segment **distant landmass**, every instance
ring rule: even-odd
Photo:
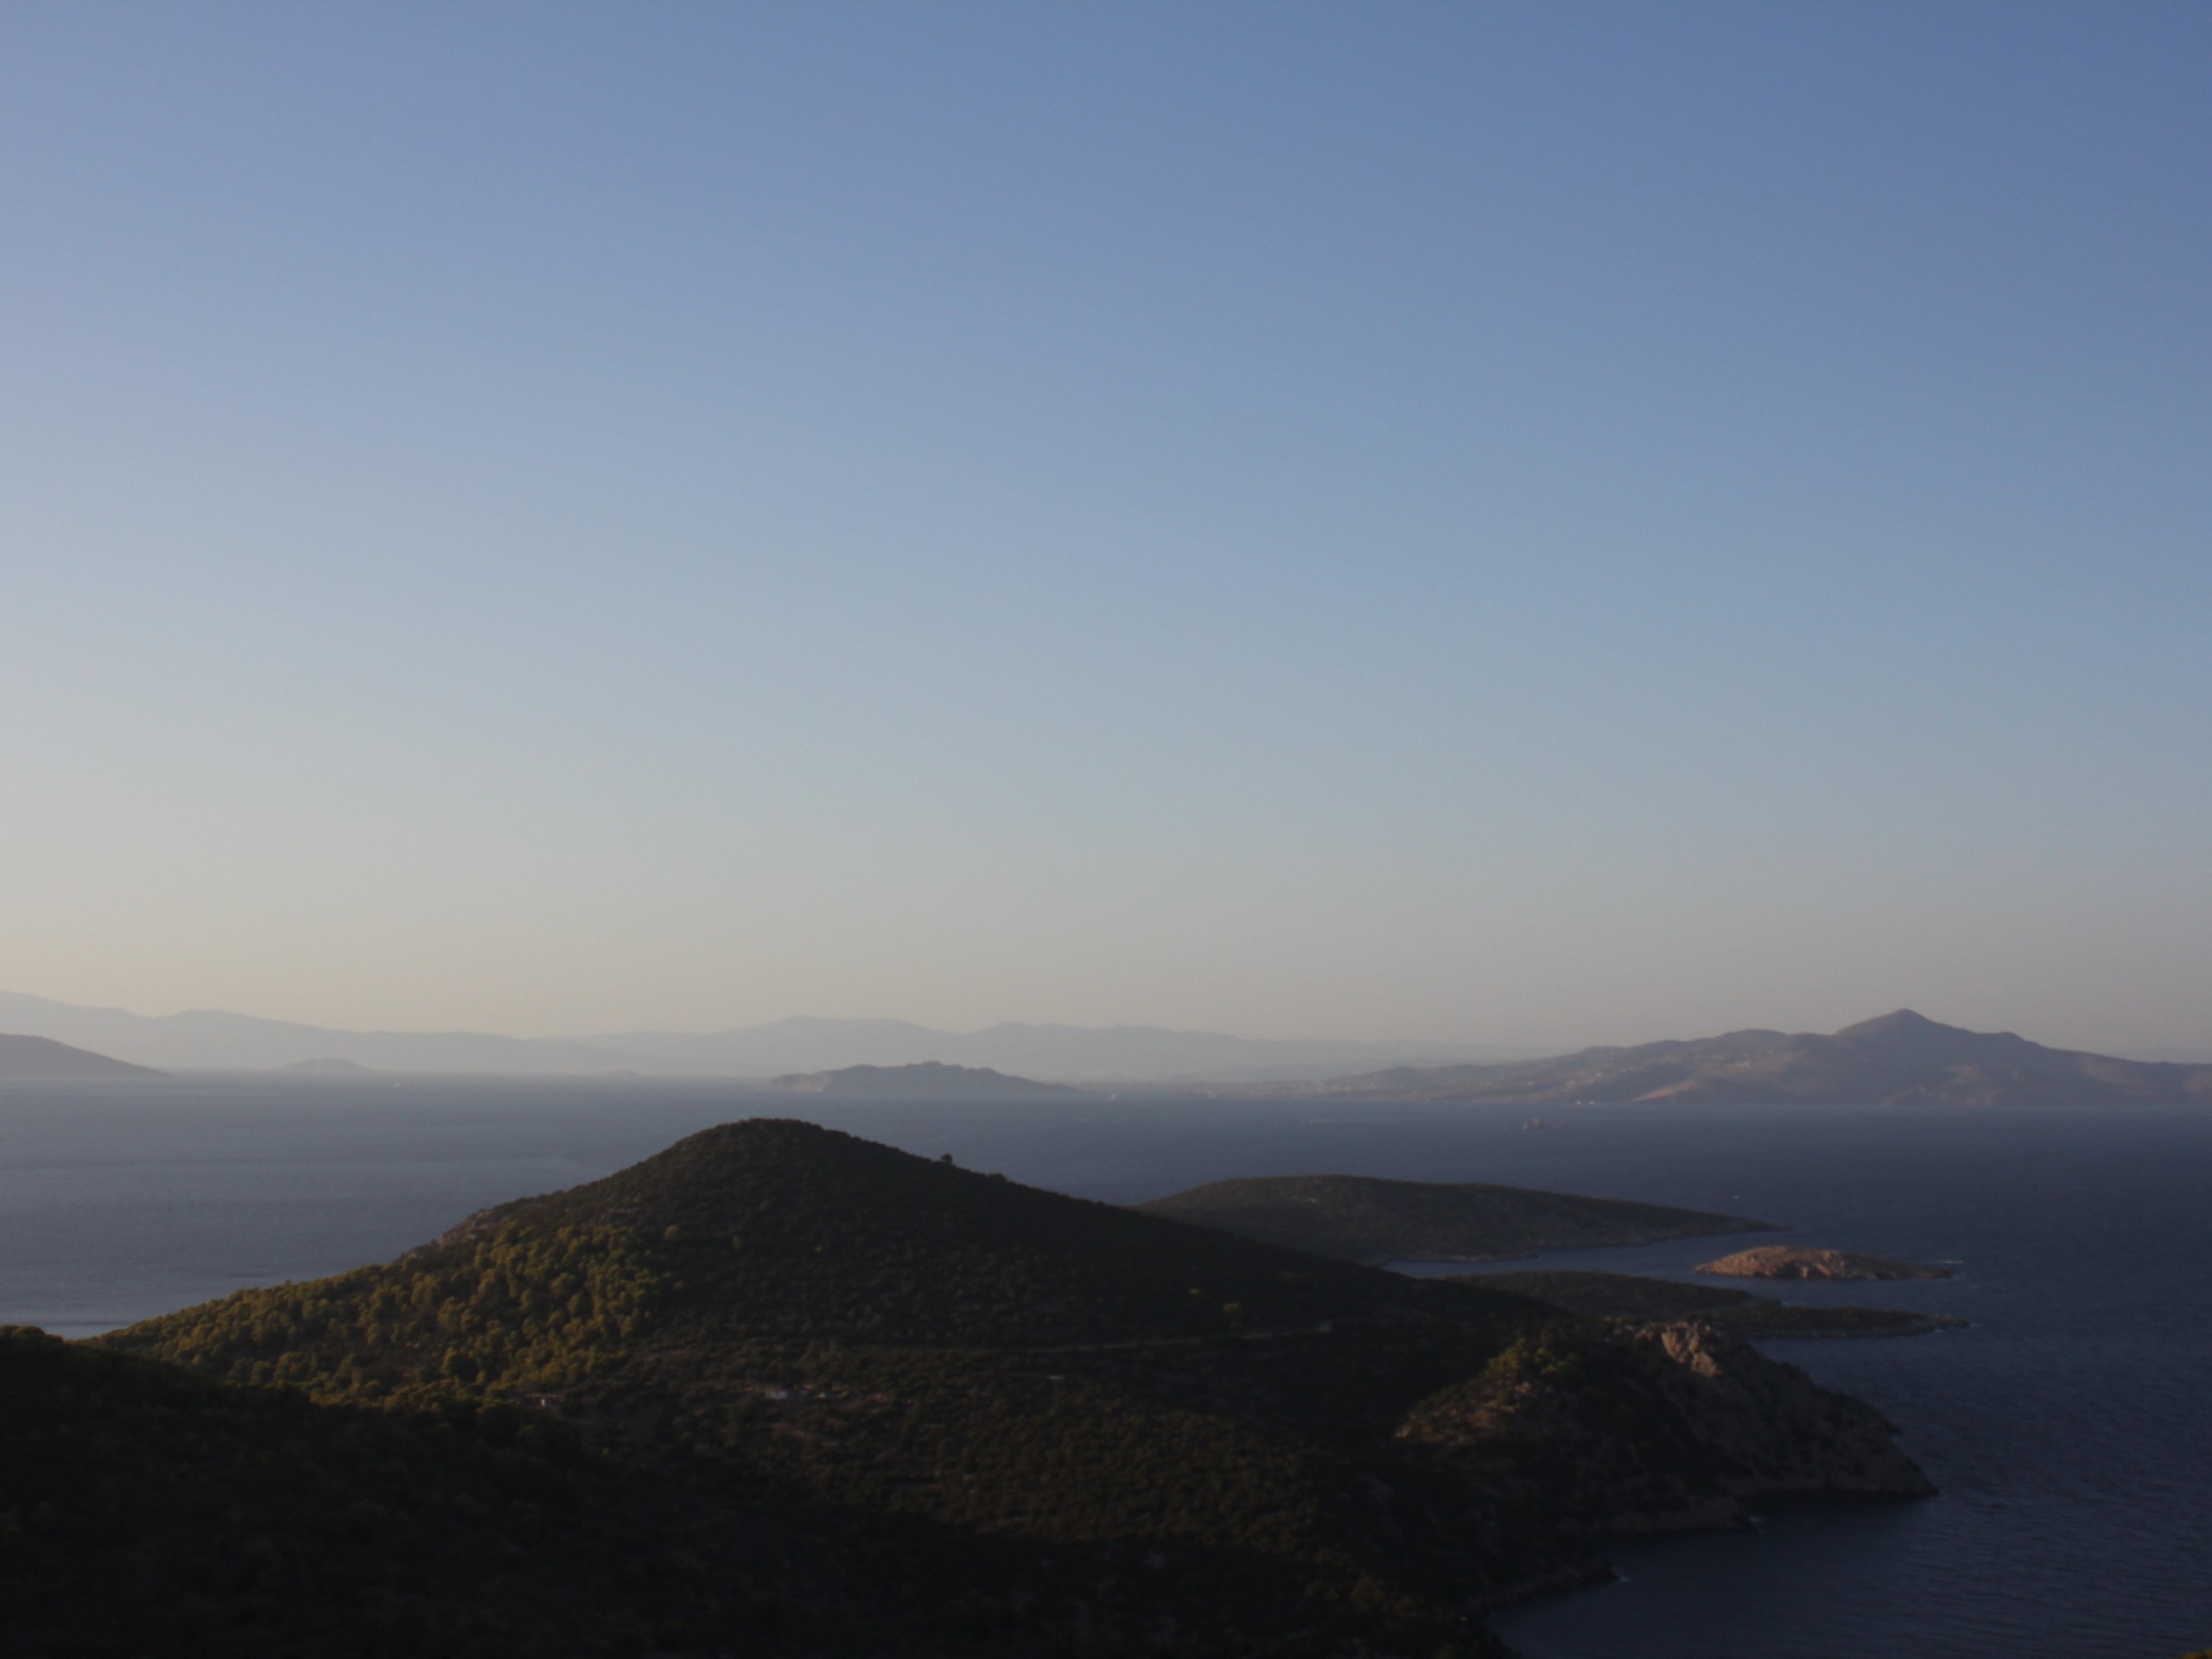
[[[359,1032],[205,1009],[156,1017],[0,991],[0,1029],[33,1033],[159,1068],[267,1070],[302,1061],[335,1057],[378,1071],[495,1075],[642,1075],[757,1080],[866,1065],[891,1067],[931,1061],[1071,1083],[1238,1084],[1274,1078],[1313,1083],[1358,1068],[1523,1058],[1531,1049],[1414,1041],[1278,1040],[1140,1026],[997,1025],[972,1033],[950,1033],[897,1020],[793,1018],[714,1033],[624,1032],[575,1039],[523,1039],[484,1033]]]
[[[18,1647],[82,1653],[233,1649],[246,1623],[261,1651],[312,1654],[894,1654],[927,1659],[984,1655],[1504,1655],[1478,1620],[1511,1598],[1606,1576],[1592,1546],[1624,1532],[1744,1526],[1751,1503],[1784,1494],[1923,1495],[1933,1490],[1875,1411],[1700,1322],[1605,1326],[1481,1284],[1403,1276],[1033,1188],[798,1122],[751,1121],[707,1130],[602,1181],[484,1211],[397,1260],[311,1282],[249,1289],[73,1347],[0,1337],[0,1446],[22,1520],[0,1563]]]
[[[772,1079],[766,1087],[785,1092],[848,1098],[890,1098],[919,1100],[1068,1096],[1082,1092],[1071,1087],[1009,1076],[993,1070],[926,1062],[894,1067],[859,1065],[823,1072],[785,1075]]]
[[[146,1078],[161,1075],[158,1071],[38,1036],[0,1033],[0,1083]]]
[[[337,1057],[377,1071],[470,1074],[574,1074],[610,1071],[636,1064],[632,1058],[601,1052],[583,1044],[470,1033],[359,1033],[215,1011],[194,1011],[154,1018],[117,1008],[79,1007],[21,994],[0,992],[0,1028],[30,1033],[145,1065],[168,1070],[267,1070],[300,1061]]]
[[[1598,1048],[1536,1062],[1383,1070],[1337,1079],[1319,1091],[1336,1096],[1539,1105],[1641,1102],[1764,1104],[1769,1103],[1994,1106],[2212,1103],[2212,1066],[2139,1061],[2044,1046],[2012,1033],[1976,1033],[1903,1010],[1826,1035],[1749,1030],[1704,1039]]]
[[[373,1069],[340,1057],[323,1056],[289,1063],[274,1068],[278,1071],[292,1075],[334,1077],[358,1077],[375,1075]]]
[[[936,1061],[1067,1083],[1236,1084],[1285,1079],[1314,1082],[1375,1065],[1517,1058],[1541,1051],[1412,1040],[1383,1042],[1254,1039],[1223,1033],[1129,1025],[1090,1027],[1060,1024],[1004,1023],[967,1033],[945,1032],[901,1020],[792,1018],[717,1033],[617,1033],[587,1039],[595,1047],[633,1056],[640,1067],[660,1074],[762,1077],[865,1064],[888,1066]]]
[[[1633,1245],[1674,1238],[1776,1230],[1770,1223],[1660,1205],[1482,1184],[1429,1184],[1341,1175],[1234,1179],[1190,1189],[1140,1206],[1147,1214],[1211,1226],[1256,1240],[1357,1262],[1506,1260],[1548,1249]]]
[[[2010,1033],[1977,1034],[1903,1011],[1826,1036],[1753,1030],[1694,1041],[1592,1048],[1548,1058],[1508,1048],[1430,1043],[1265,1039],[1151,1027],[1005,1024],[957,1033],[893,1020],[792,1018],[716,1033],[623,1032],[577,1039],[527,1039],[473,1032],[353,1031],[205,1009],[156,1017],[0,991],[0,1027],[151,1069],[263,1070],[338,1060],[376,1072],[713,1077],[758,1083],[863,1066],[893,1069],[927,1064],[1066,1084],[1553,1106],[1604,1102],[2017,1104],[2212,1102],[2212,1065],[2130,1059],[2044,1047]]]

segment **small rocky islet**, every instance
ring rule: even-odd
[[[1867,1281],[1924,1281],[1954,1277],[1949,1268],[1823,1248],[1774,1245],[1753,1248],[1694,1268],[1698,1274],[1725,1277]]]

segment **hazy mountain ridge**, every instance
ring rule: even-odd
[[[41,1036],[0,1033],[0,1083],[119,1080],[159,1077],[158,1071]]]
[[[1503,1065],[1391,1069],[1336,1079],[1315,1092],[1334,1096],[1535,1105],[1658,1102],[1703,1104],[1944,1105],[1975,1106],[2212,1103],[2212,1067],[2145,1061],[2045,1047],[2010,1033],[1980,1033],[1931,1021],[1908,1009],[1824,1034],[1747,1030],[1705,1039],[1663,1041],[1631,1047],[1596,1047],[1551,1059]]]
[[[891,1066],[934,1062],[998,1071],[1063,1083],[1265,1081],[1278,1077],[1321,1078],[1383,1057],[1404,1063],[1428,1056],[1444,1061],[1485,1057],[1480,1046],[1419,1042],[1369,1042],[1258,1039],[1158,1027],[1001,1023],[969,1033],[950,1033],[896,1020],[843,1020],[798,1017],[715,1033],[629,1032],[592,1036],[592,1046],[636,1056],[650,1070],[670,1074],[756,1077],[823,1071],[861,1064]]]
[[[484,1033],[359,1032],[210,1010],[155,1016],[0,991],[0,1029],[35,1034],[145,1065],[185,1069],[268,1069],[333,1058],[377,1071],[509,1075],[586,1075],[618,1072],[754,1080],[865,1065],[892,1066],[937,1062],[1071,1083],[1241,1082],[1280,1077],[1315,1081],[1360,1065],[1478,1058],[1513,1052],[1440,1043],[1267,1039],[1159,1027],[1002,1024],[962,1034],[893,1020],[793,1018],[715,1033],[627,1032],[571,1039],[516,1038]]]
[[[2045,1047],[2011,1033],[1976,1033],[1901,1011],[1829,1035],[1747,1029],[1710,1039],[1593,1048],[1544,1058],[1453,1059],[1448,1045],[1276,1040],[1154,1027],[1001,1024],[969,1033],[945,1033],[899,1020],[796,1018],[715,1033],[626,1033],[574,1040],[468,1033],[353,1032],[212,1010],[151,1017],[0,991],[0,1027],[153,1069],[270,1070],[334,1059],[375,1071],[518,1076],[643,1074],[766,1084],[779,1077],[935,1064],[1063,1084],[1192,1088],[1255,1095],[1277,1093],[1533,1105],[1670,1100],[1690,1103],[2076,1104],[2105,1102],[2212,1102],[2212,1065],[2143,1060]],[[1384,1058],[1401,1063],[1345,1074],[1345,1068]]]
[[[557,1039],[528,1039],[474,1033],[353,1032],[212,1010],[196,1010],[163,1016],[139,1015],[120,1008],[79,1007],[16,993],[0,992],[0,1029],[32,1033],[137,1064],[167,1069],[263,1070],[324,1058],[341,1059],[375,1071],[505,1074],[573,1073],[615,1071],[635,1063],[629,1058]]]

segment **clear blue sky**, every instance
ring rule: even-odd
[[[0,986],[153,1012],[210,1005],[334,1023],[559,1032],[737,1024],[792,1013],[1176,1023],[1257,1033],[1561,1043],[1839,1023],[1895,1007],[2095,1046],[2212,1046],[2212,6],[2112,4],[114,5],[73,0],[0,16]]]

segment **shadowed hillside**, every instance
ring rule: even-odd
[[[1774,1230],[1770,1223],[1630,1201],[1592,1198],[1493,1185],[1420,1183],[1338,1175],[1241,1179],[1211,1183],[1141,1205],[1147,1214],[1206,1225],[1257,1240],[1359,1262],[1504,1260],[1548,1249],[1632,1245],[1673,1238]]]
[[[2045,1047],[2010,1033],[1979,1033],[1933,1022],[1906,1009],[1827,1035],[1751,1030],[1706,1039],[1590,1049],[1557,1058],[1509,1065],[1402,1068],[1344,1077],[1324,1086],[1323,1093],[1355,1096],[1545,1105],[1643,1101],[1692,1103],[1929,1104],[1986,1106],[2212,1103],[2212,1066],[2144,1062]]]
[[[1601,1574],[1586,1541],[1620,1526],[1729,1523],[1764,1491],[1927,1491],[1874,1414],[1707,1331],[1618,1332],[1480,1286],[1414,1280],[1030,1188],[804,1124],[756,1120],[706,1132],[601,1182],[486,1211],[401,1260],[312,1283],[254,1290],[129,1329],[102,1342],[235,1382],[291,1384],[318,1401],[421,1412],[507,1405],[573,1428],[586,1454],[659,1484],[671,1535],[709,1580],[749,1570],[723,1543],[766,1516],[788,1516],[849,1588],[846,1627],[901,1631],[891,1650],[1070,1654],[1135,1645],[1160,1654],[1411,1655],[1490,1650],[1478,1611],[1535,1586]],[[696,1628],[698,1643],[737,1644],[728,1618]],[[1584,1474],[1569,1495],[1553,1466],[1564,1455]]]
[[[124,1656],[449,1656],[475,1659],[641,1651],[658,1631],[680,1632],[715,1592],[733,1598],[728,1626],[772,1633],[794,1584],[822,1584],[804,1553],[763,1528],[721,1527],[716,1582],[671,1558],[649,1575],[636,1567],[667,1547],[669,1492],[639,1471],[585,1453],[573,1427],[543,1414],[455,1402],[428,1416],[314,1406],[295,1394],[225,1387],[169,1366],[69,1344],[35,1331],[0,1327],[0,1647],[11,1655]],[[827,1614],[842,1613],[841,1598],[817,1591]]]

